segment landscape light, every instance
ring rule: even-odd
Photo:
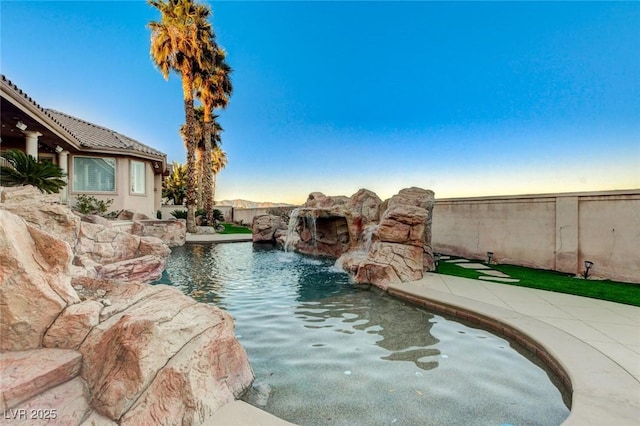
[[[434,253],[434,260],[435,268],[436,272],[438,270],[439,262],[441,258],[441,255],[438,253]]]
[[[585,260],[584,262],[585,268],[584,274],[583,275],[586,280],[587,278],[590,270],[594,264],[592,261]]]
[[[487,252],[487,265],[491,264],[492,259],[494,254],[493,252]]]

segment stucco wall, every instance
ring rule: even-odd
[[[640,190],[603,192],[453,199],[436,200],[433,216],[433,245],[436,252],[486,260],[487,252],[493,252],[497,262],[549,269],[576,274],[583,273],[585,259],[595,263],[591,272],[592,276],[640,283]]]
[[[118,211],[124,209],[132,210],[146,215],[152,218],[156,218],[156,212],[160,205],[160,201],[157,194],[162,192],[162,184],[160,178],[155,176],[150,162],[145,161],[146,168],[145,169],[146,176],[145,183],[145,194],[133,194],[131,191],[131,159],[127,157],[120,157],[110,156],[116,159],[116,185],[115,192],[111,193],[97,192],[78,192],[73,186],[73,179],[69,178],[69,204],[74,205],[76,201],[76,197],[81,194],[91,195],[100,200],[113,200],[108,211]],[[73,156],[69,156],[69,175],[73,177]],[[140,158],[135,161],[143,161]],[[87,157],[84,153],[82,156]]]

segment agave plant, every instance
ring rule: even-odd
[[[67,175],[56,165],[49,162],[39,162],[34,157],[16,149],[5,151],[2,155],[11,166],[4,166],[0,167],[0,186],[11,186],[32,185],[46,193],[58,193],[67,183],[63,178]]]

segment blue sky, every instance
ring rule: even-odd
[[[218,177],[217,199],[241,198],[259,201],[304,202],[309,192],[320,191],[330,195],[351,195],[364,186],[384,199],[411,185],[435,190],[436,198],[640,188],[640,2],[451,2],[231,1],[211,3],[218,43],[227,49],[235,90],[228,109],[222,112],[223,144],[230,164]],[[175,73],[166,82],[150,61],[148,21],[160,18],[157,12],[143,1],[0,1],[0,64],[1,72],[44,107],[57,109],[118,131],[167,153],[169,160],[184,162],[187,155],[177,131],[184,118],[180,79]]]

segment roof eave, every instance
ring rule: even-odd
[[[0,86],[4,98],[15,106],[31,116],[31,118],[37,121],[43,126],[48,128],[51,132],[74,148],[78,150],[82,149],[79,141],[63,127],[52,118],[40,107],[23,92],[17,92],[15,87],[3,78],[0,81]]]

